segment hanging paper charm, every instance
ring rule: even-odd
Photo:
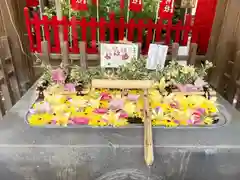
[[[131,11],[138,12],[142,11],[143,6],[142,5],[142,0],[130,0],[129,6],[129,10]]]
[[[159,17],[166,17],[172,14],[173,14],[173,7],[172,3],[173,5],[173,0],[162,0],[161,4],[160,2],[159,13]]]
[[[88,10],[87,4],[87,0],[71,0],[71,6],[73,10],[83,11]]]

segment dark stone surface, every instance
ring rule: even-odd
[[[7,113],[3,121],[0,122],[0,180],[23,180],[27,179],[36,180],[122,180],[213,180],[238,180],[240,176],[240,114],[235,110],[223,99],[219,97],[219,103],[223,105],[227,111],[224,113],[229,120],[227,124],[221,127],[189,128],[153,128],[155,164],[150,168],[145,165],[143,155],[143,128],[128,128],[124,129],[102,128],[31,128],[23,121],[28,109],[35,100],[34,87]]]

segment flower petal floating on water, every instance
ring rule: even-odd
[[[87,117],[76,117],[72,119],[72,120],[74,124],[78,124],[81,125],[79,124],[83,125],[87,125],[89,122],[89,118]]]
[[[97,108],[99,109],[95,109],[94,112],[98,114],[103,114],[107,113],[108,109],[104,108]]]
[[[103,92],[103,94],[102,92],[100,96],[102,97],[99,99],[104,100],[111,100],[112,99],[111,95],[107,92]]]
[[[122,109],[124,105],[124,101],[121,99],[113,99],[110,101],[109,108],[112,109]]]

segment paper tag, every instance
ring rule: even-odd
[[[133,58],[138,58],[138,52],[139,52],[137,44],[111,44],[101,43],[100,53],[101,67],[118,67],[121,65],[123,65],[130,62]]]
[[[146,68],[149,69],[153,69],[151,70],[158,68],[162,69],[164,66],[166,59],[168,50],[168,46],[164,45],[150,44],[149,48],[147,61]]]
[[[178,52],[178,56],[188,56],[189,52],[189,47],[187,46],[180,46]]]

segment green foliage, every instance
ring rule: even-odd
[[[91,1],[88,1],[88,11],[74,11],[72,10],[68,0],[64,0],[61,2],[62,6],[62,12],[63,16],[70,18],[75,15],[78,18],[85,17],[88,19],[92,17],[96,17],[97,15],[97,8],[96,6],[91,4]],[[119,19],[121,15],[120,5],[120,1],[118,0],[100,0],[99,3],[99,16],[108,19],[109,12],[114,12],[116,16],[116,19]],[[158,6],[158,1],[156,0],[143,0],[143,11],[138,13],[130,12],[129,15],[130,18],[144,18],[148,19],[149,18],[155,21],[157,8]],[[47,15],[50,19],[54,15],[56,15],[56,10],[55,6],[50,8],[46,7],[44,11],[44,15]],[[175,24],[180,17],[180,10],[177,6],[174,10],[174,14],[173,23]],[[124,17],[127,18],[128,7],[128,0],[125,0]]]

